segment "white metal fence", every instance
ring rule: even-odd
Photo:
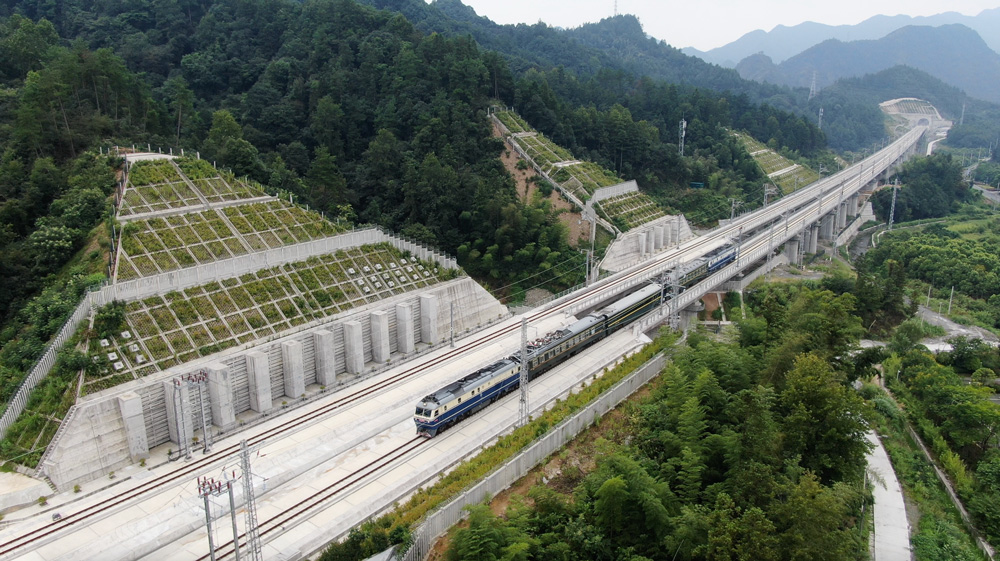
[[[89,297],[92,293],[88,293],[84,298],[53,340],[49,344],[41,357],[24,380],[8,404],[0,419],[0,439],[4,436],[9,428],[25,408],[31,392],[35,387],[50,371],[56,360],[58,351],[76,331],[82,321],[89,316],[91,309]]]
[[[557,451],[598,418],[616,406],[658,374],[666,363],[666,357],[662,352],[644,364],[593,402],[570,418],[563,421],[525,450],[465,491],[460,496],[431,513],[414,532],[412,546],[400,557],[405,561],[421,561],[425,559],[434,540],[463,518],[467,512],[463,509],[468,505],[480,503],[489,496],[493,496],[507,488],[550,455]]]
[[[387,233],[377,227],[369,227],[334,236],[243,255],[232,258],[160,274],[117,283],[103,287],[94,305],[103,305],[115,300],[129,301],[238,276],[263,269],[300,261],[339,250],[370,244],[387,242],[402,251],[407,251],[419,258],[436,262],[447,268],[458,268],[455,259],[423,245]]]
[[[639,189],[635,180],[630,180],[625,182],[610,186],[596,189],[592,197],[592,201],[597,202],[610,198],[632,192],[639,192]]]

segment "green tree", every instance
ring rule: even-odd
[[[202,150],[208,159],[224,157],[224,148],[229,140],[238,140],[243,138],[243,132],[242,128],[236,121],[233,115],[227,110],[223,109],[213,113],[212,118],[212,125],[206,139],[202,144]]]
[[[709,561],[777,561],[782,558],[779,539],[774,525],[760,508],[752,507],[744,511],[725,493],[720,493],[716,499],[715,507],[707,517],[707,524],[709,529],[706,543],[697,547],[695,553]]]
[[[316,151],[316,156],[305,179],[306,184],[309,189],[309,197],[318,208],[328,212],[332,211],[337,205],[345,202],[347,195],[347,185],[333,157],[325,146],[320,146]]]
[[[344,127],[343,123],[345,115],[341,105],[335,102],[331,96],[323,96],[318,102],[310,124],[310,129],[313,137],[321,146],[325,146],[333,156],[338,157],[343,156],[343,148],[342,131]]]
[[[463,528],[456,532],[447,556],[450,561],[493,561],[521,559],[529,558],[526,554],[531,545],[527,537],[492,514],[487,505],[473,505],[469,507],[468,528]]]
[[[184,78],[180,76],[174,76],[166,81],[163,87],[165,96],[169,101],[169,106],[174,115],[175,129],[175,142],[180,143],[182,131],[185,121],[193,113],[194,95]]]
[[[16,13],[0,23],[0,59],[5,61],[4,65],[0,66],[0,74],[7,78],[21,79],[30,71],[39,69],[49,56],[48,51],[58,44],[59,38],[55,27],[47,19],[41,19],[35,22]]]
[[[774,507],[776,524],[779,534],[779,549],[783,554],[783,558],[792,561],[836,561],[853,558],[851,553],[858,550],[859,532],[844,522],[855,507],[860,507],[860,493],[846,484],[840,482],[832,487],[824,487],[813,473],[806,472],[795,482],[790,482],[786,489],[787,494],[781,502]]]
[[[72,255],[80,232],[65,226],[45,223],[29,236],[28,241],[35,256],[35,265],[43,273],[50,272],[63,263]]]
[[[785,389],[779,395],[779,403],[784,414],[785,454],[801,457],[800,464],[818,475],[826,482],[859,477],[858,466],[864,465],[864,458],[871,446],[865,436],[869,411],[863,399],[845,383],[844,376],[836,372],[819,356],[808,354],[796,359],[793,369],[787,373]]]

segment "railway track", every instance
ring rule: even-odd
[[[670,266],[695,258],[723,244],[744,228],[750,231],[780,219],[784,214],[786,227],[792,222],[799,228],[807,224],[813,201],[819,200],[817,213],[821,212],[824,204],[832,204],[837,190],[855,192],[865,180],[862,174],[865,164],[869,166],[868,180],[891,164],[922,131],[914,131],[863,162],[779,200],[766,209],[740,217],[727,226],[663,252],[648,261],[598,282],[589,287],[555,301],[546,308],[528,315],[528,321],[533,322],[615,294],[646,279]],[[7,558],[30,546],[39,546],[76,525],[98,519],[135,500],[183,481],[188,481],[226,461],[238,452],[240,445],[234,444],[209,453],[173,471],[151,479],[96,504],[92,504],[0,543],[0,558]],[[280,426],[270,428],[247,438],[248,444],[255,445],[297,430],[338,410],[347,407],[470,351],[491,343],[498,338],[515,332],[521,327],[515,321],[476,334],[456,347],[354,391],[316,409],[291,417]],[[267,521],[270,526],[261,528],[261,535],[275,531],[283,525],[304,515],[354,482],[334,484]],[[414,439],[357,471],[376,470],[419,447],[422,439]],[[744,247],[759,252],[767,242],[760,240],[762,233]],[[227,546],[232,550],[232,540]]]
[[[300,501],[272,517],[258,523],[258,533],[263,541],[269,534],[282,531],[285,527],[304,517],[308,516],[341,493],[431,441],[421,437],[416,437],[368,463],[339,480],[325,487],[316,493]],[[234,553],[234,541],[230,540],[217,547],[214,559],[222,559]],[[196,559],[196,561],[204,561],[210,558],[210,553]],[[239,534],[241,544],[246,539],[246,532]]]
[[[71,527],[110,513],[129,502],[178,482],[189,480],[222,463],[239,451],[239,445],[235,444],[215,450],[190,462],[179,469],[150,480],[101,502],[64,515],[59,519],[0,543],[0,559],[31,545],[37,545]],[[430,358],[393,375],[377,381],[316,409],[290,418],[287,423],[263,431],[247,439],[249,445],[255,445],[298,429],[307,424],[422,373],[427,369],[444,363],[469,351],[493,342],[497,338],[516,332],[520,328],[518,323],[490,329],[438,356]],[[610,277],[594,290],[585,290],[565,298],[549,308],[529,315],[527,321],[532,322],[559,313],[593,297],[592,291],[613,289],[631,282],[671,259],[662,258],[616,277]],[[710,244],[713,240],[699,238],[696,243],[686,246],[683,251],[698,250],[699,247]]]

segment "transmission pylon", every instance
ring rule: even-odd
[[[891,203],[890,213],[887,230],[891,232],[894,221],[894,214],[895,210],[897,193],[898,185],[898,177],[897,177],[894,184],[892,189],[893,195]]]
[[[521,367],[519,381],[520,390],[519,409],[519,418],[518,422],[519,426],[523,426],[528,423],[529,411],[528,397],[529,369],[529,363],[527,351],[527,322],[526,318],[522,317],[521,328]]]
[[[817,72],[814,70],[811,83],[809,96],[808,99],[811,100],[817,95]]]
[[[682,119],[679,124],[679,154],[682,158],[684,155],[684,146],[685,142],[686,132],[687,123],[685,119]]]
[[[819,110],[818,120],[818,124],[817,128],[821,130],[822,130],[823,119],[824,109],[821,107]]]

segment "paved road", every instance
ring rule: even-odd
[[[876,446],[868,456],[868,462],[870,477],[873,481],[874,509],[874,532],[872,548],[872,561],[911,561],[911,554],[909,536],[909,527],[902,490],[887,454],[876,434],[870,431],[866,437]]]

